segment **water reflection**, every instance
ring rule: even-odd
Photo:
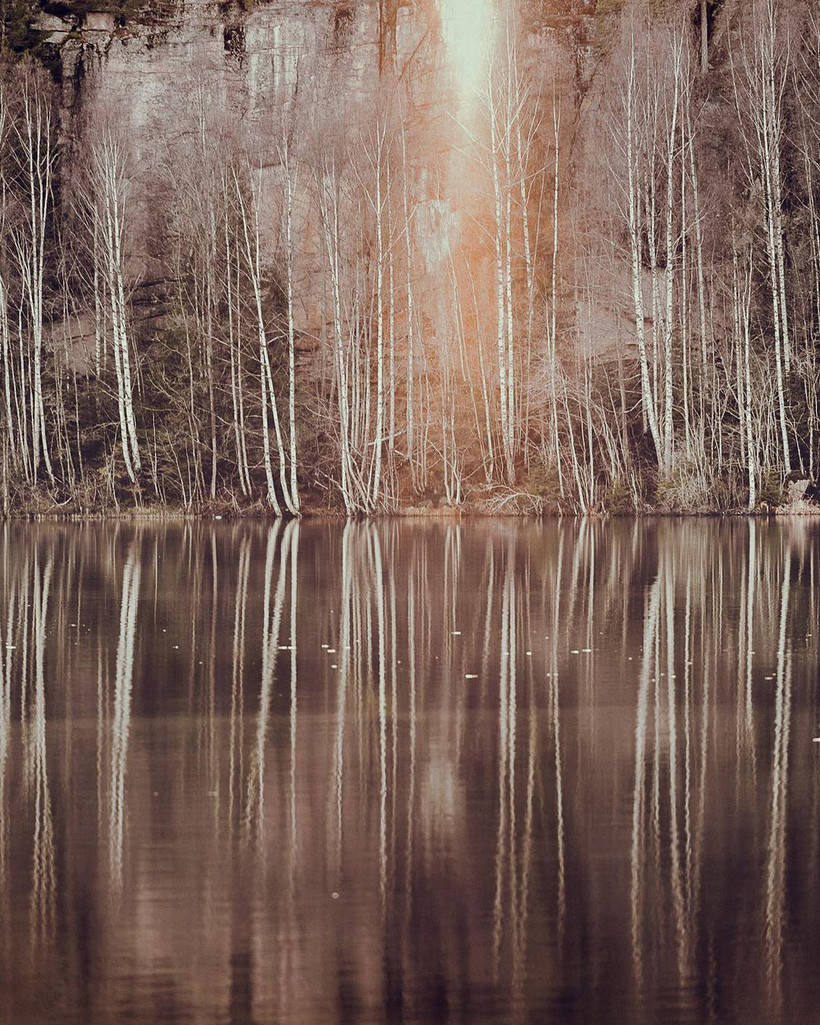
[[[271,525],[3,528],[0,607],[0,1021],[182,1021],[701,1021],[788,1022],[811,1019],[817,1002],[817,835],[818,531],[812,524],[690,522],[613,524]]]
[[[135,545],[131,544],[125,561],[120,608],[120,621],[116,657],[116,665],[110,737],[109,812],[109,849],[111,884],[117,890],[122,884],[123,837],[125,824],[125,786],[128,746],[131,718],[131,698],[134,663],[134,643],[139,593],[140,566],[135,556]]]
[[[31,897],[31,935],[33,943],[49,941],[54,927],[55,898],[54,832],[46,755],[45,651],[49,590],[52,571],[51,558],[43,569],[36,554],[31,569],[33,581],[31,608],[31,633],[34,659],[33,680],[23,671],[21,682],[21,717],[25,738],[25,781],[34,809],[34,825]],[[24,631],[28,633],[28,616]]]

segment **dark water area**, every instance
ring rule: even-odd
[[[419,1023],[806,1023],[820,1020],[820,616],[820,527],[817,523],[688,520],[601,523],[319,524],[4,526],[0,545],[0,1022],[18,1025],[77,1023]]]

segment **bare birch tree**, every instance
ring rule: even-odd
[[[129,479],[135,484],[141,468],[133,395],[134,384],[130,348],[129,317],[125,283],[126,269],[124,249],[127,223],[127,204],[129,188],[127,144],[109,127],[105,125],[91,145],[83,198],[96,234],[94,252],[103,261],[99,276],[104,282],[116,378],[122,454]]]
[[[49,442],[43,396],[44,314],[44,279],[46,268],[47,233],[53,199],[53,176],[56,159],[55,134],[50,98],[41,76],[28,67],[21,77],[21,115],[13,122],[18,148],[20,185],[23,213],[22,224],[13,234],[12,238],[22,282],[23,304],[26,308],[32,348],[31,385],[31,457],[30,468],[32,479],[36,480],[41,459],[52,483],[54,478],[49,451]]]

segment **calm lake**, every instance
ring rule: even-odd
[[[820,1020],[820,567],[820,523],[704,520],[518,523],[503,521],[456,524],[227,524],[4,526],[0,533],[0,1018],[3,1025],[106,1023],[480,1023],[804,1023]]]

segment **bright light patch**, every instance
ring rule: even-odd
[[[479,90],[486,75],[486,66],[490,51],[493,17],[492,12],[493,0],[439,0],[441,12],[443,35],[450,63],[459,86],[466,91]]]

